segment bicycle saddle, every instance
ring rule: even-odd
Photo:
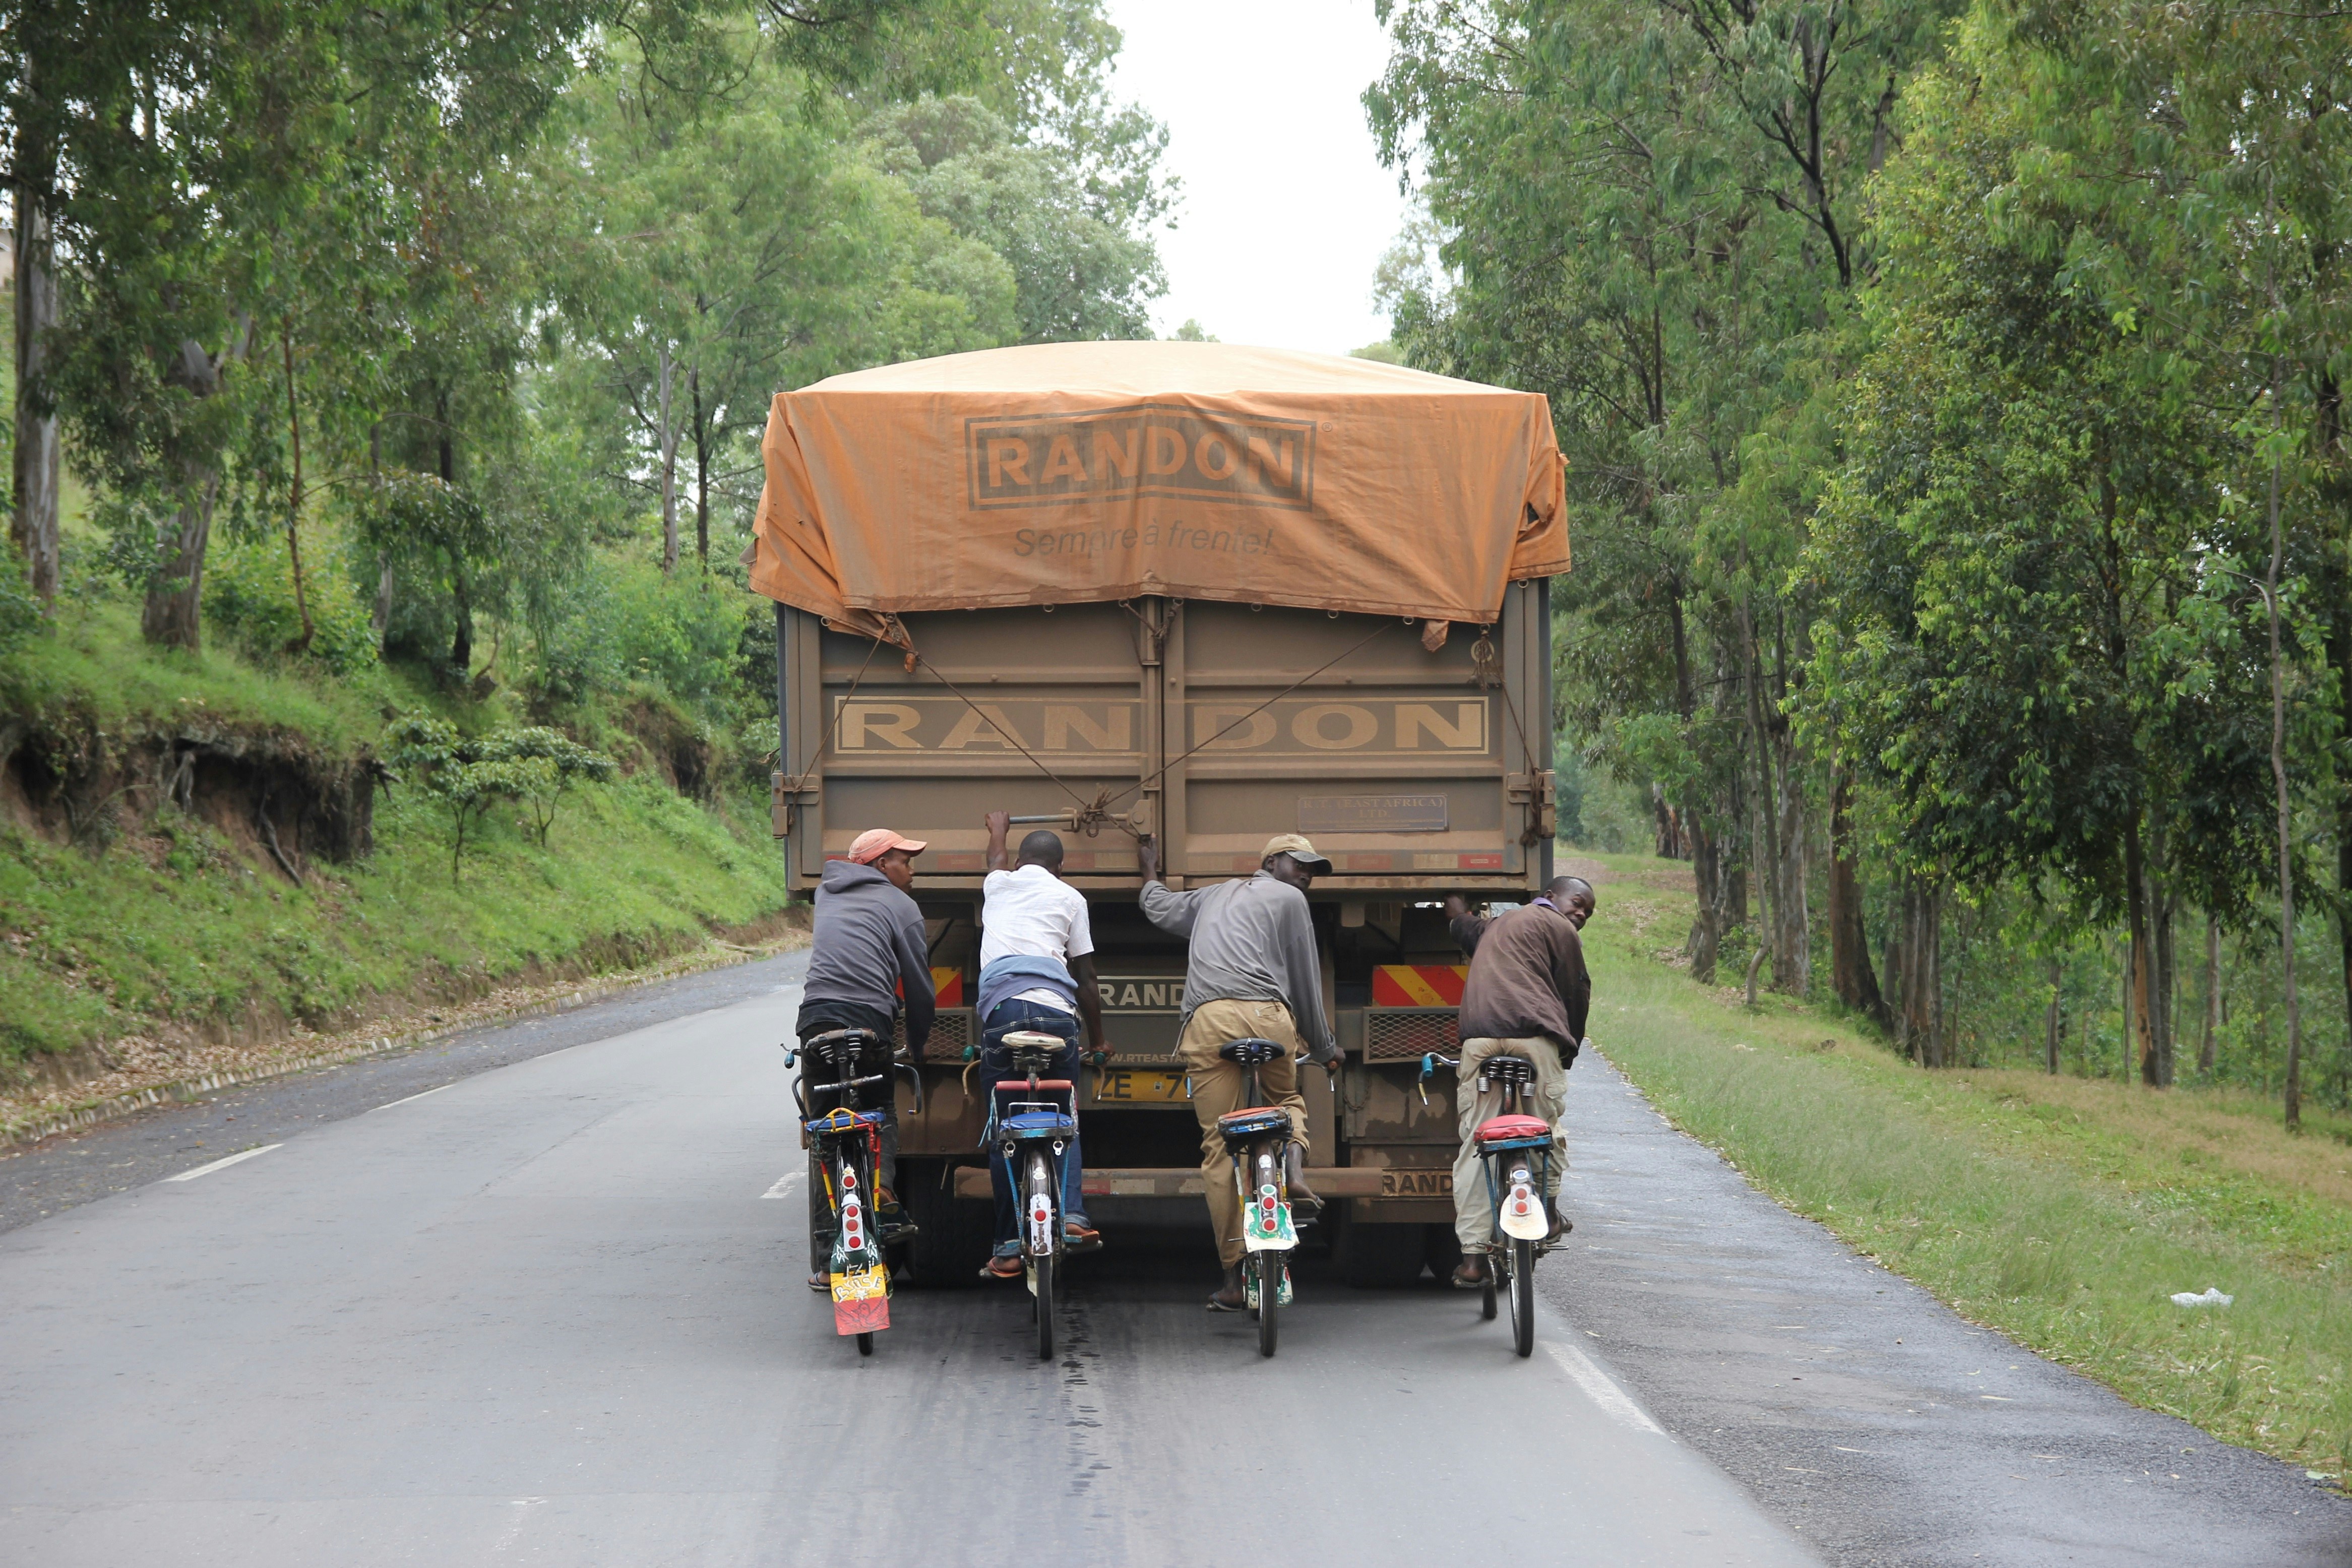
[[[1498,1055],[1489,1058],[1478,1064],[1477,1076],[1482,1079],[1503,1083],[1522,1084],[1531,1082],[1535,1074],[1534,1063],[1525,1058],[1507,1055]]]
[[[842,1029],[813,1036],[803,1043],[803,1050],[818,1052],[828,1063],[837,1065],[845,1061],[850,1061],[878,1042],[879,1037],[870,1030],[859,1029]]]
[[[1244,1065],[1261,1065],[1285,1055],[1284,1048],[1273,1041],[1261,1038],[1251,1037],[1232,1040],[1219,1048],[1219,1056]]]

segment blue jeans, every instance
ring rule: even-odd
[[[994,1082],[1014,1077],[1010,1051],[1000,1043],[1004,1034],[1021,1030],[1060,1037],[1066,1043],[1047,1075],[1078,1082],[1080,1022],[1072,1012],[1015,998],[999,1003],[984,1022],[979,1069],[992,1092]],[[1018,1241],[1019,1223],[1013,1177],[999,1145],[991,1149],[990,1164],[995,1207],[995,1241],[999,1250]],[[1065,1220],[1087,1224],[1081,1188],[1083,1164],[1079,1141],[1074,1134],[1065,1152],[1062,1208]]]

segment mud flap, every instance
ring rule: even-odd
[[[1512,1182],[1500,1205],[1500,1227],[1505,1234],[1517,1239],[1536,1241],[1543,1239],[1549,1232],[1549,1224],[1541,1197],[1534,1189],[1528,1172],[1523,1168],[1512,1171]]]
[[[888,1304],[889,1290],[887,1265],[863,1268],[848,1273],[835,1272],[830,1278],[838,1335],[854,1335],[889,1328]]]
[[[1245,1206],[1244,1217],[1244,1240],[1246,1250],[1288,1250],[1298,1243],[1288,1204],[1281,1201],[1275,1186],[1270,1184],[1262,1186]]]

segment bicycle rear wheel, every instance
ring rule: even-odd
[[[1248,1254],[1257,1270],[1259,1290],[1258,1329],[1259,1350],[1262,1357],[1272,1357],[1276,1352],[1278,1343],[1280,1292],[1286,1253],[1269,1249]],[[1264,1176],[1271,1176],[1277,1188],[1287,1186],[1282,1175],[1283,1158],[1277,1150],[1268,1161],[1263,1151],[1255,1163]]]
[[[1055,1299],[1059,1246],[1053,1250],[1029,1259],[1034,1282],[1038,1360],[1052,1361],[1055,1346]],[[1024,1215],[1041,1192],[1051,1207],[1057,1194],[1054,1164],[1042,1149],[1032,1152],[1024,1186]],[[1058,1229],[1062,1220],[1055,1207],[1054,1222]]]
[[[1535,1253],[1533,1242],[1523,1239],[1513,1239],[1509,1247],[1510,1269],[1509,1291],[1515,1354],[1523,1358],[1530,1356],[1534,1343],[1534,1305],[1532,1274]]]

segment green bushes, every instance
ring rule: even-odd
[[[527,806],[538,842],[542,848],[565,792],[576,782],[609,782],[618,771],[614,760],[546,727],[501,729],[478,737],[462,737],[452,723],[414,713],[393,723],[386,736],[394,748],[388,759],[397,773],[442,807],[451,825],[451,870],[453,883],[458,880],[467,831],[501,800],[520,800]]]
[[[254,540],[215,546],[207,563],[204,596],[205,612],[215,627],[228,635],[243,652],[266,661],[300,649],[337,675],[349,676],[373,665],[377,646],[368,611],[352,582],[349,561],[336,540],[313,540],[318,559],[306,559],[303,587],[312,630],[307,648],[301,648],[302,619],[296,594],[290,551],[284,537],[273,534]]]

